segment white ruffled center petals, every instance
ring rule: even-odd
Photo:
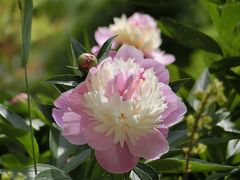
[[[147,53],[157,49],[160,46],[161,42],[160,34],[160,30],[155,27],[154,28],[151,24],[143,26],[139,26],[128,21],[127,17],[123,14],[121,18],[114,18],[114,24],[110,25],[110,29],[113,33],[114,34],[118,35],[116,39],[119,44],[129,44],[134,46],[139,49],[145,53]]]
[[[114,143],[119,143],[123,147],[125,141],[130,140],[133,145],[141,137],[153,131],[153,129],[157,128],[163,125],[161,121],[161,115],[168,106],[165,102],[165,98],[161,92],[162,84],[159,82],[152,69],[149,69],[145,71],[136,64],[132,58],[125,61],[116,58],[111,62],[107,61],[102,65],[101,69],[96,72],[96,74],[90,76],[86,84],[88,89],[88,92],[84,94],[86,103],[84,105],[88,114],[94,118],[96,122],[95,131],[103,133],[107,136],[113,134],[114,140],[113,138]]]

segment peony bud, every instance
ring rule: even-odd
[[[82,72],[87,72],[90,68],[95,67],[97,64],[97,58],[93,55],[88,53],[84,53],[80,55],[78,59],[78,64],[79,70],[84,71]]]

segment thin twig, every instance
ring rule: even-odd
[[[204,98],[199,108],[199,110],[195,116],[195,120],[192,131],[191,132],[190,139],[189,139],[187,148],[185,156],[186,161],[185,164],[185,169],[184,180],[188,180],[189,170],[190,172],[189,165],[190,157],[192,149],[193,149],[195,139],[194,141],[194,139],[196,132],[197,134],[198,128],[198,124],[200,119],[201,119],[203,112],[204,114],[205,106],[210,95],[210,93],[208,93]]]
[[[37,174],[37,170],[36,161],[35,150],[33,136],[32,120],[31,113],[30,97],[29,89],[28,80],[27,66],[24,67],[25,75],[25,79],[26,89],[27,95],[28,109],[28,113],[30,125],[30,126],[31,142],[33,155],[34,167],[35,176]]]

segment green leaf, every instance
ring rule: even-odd
[[[24,129],[16,128],[14,127],[4,123],[0,123],[0,129],[2,132],[4,134],[9,137],[14,138],[23,145],[25,149],[31,158],[33,158],[33,154],[31,140],[31,135],[30,131],[22,130]],[[36,140],[33,136],[33,142],[35,153],[36,160],[38,161],[39,155],[39,148]]]
[[[97,58],[100,63],[103,59],[107,58],[110,51],[111,50],[112,42],[116,36],[114,36],[105,41],[98,53]]]
[[[63,171],[56,167],[52,165],[46,164],[36,164],[37,168],[37,173],[40,174],[40,173],[45,171],[48,170],[52,170],[50,169],[56,170],[62,173],[63,173]],[[22,173],[28,177],[28,179],[34,179],[35,175],[34,168],[34,166],[29,166],[31,167],[26,168]]]
[[[43,171],[38,174],[37,175],[34,179],[36,180],[53,179],[69,180],[73,179],[63,171],[61,170],[53,169],[49,169],[44,171]]]
[[[63,75],[58,75],[50,78],[44,81],[44,83],[56,84],[61,85],[75,87],[82,81],[84,80],[79,76],[67,74],[61,74]]]
[[[25,130],[27,130],[28,132],[29,129],[24,119],[19,116],[16,114],[8,110],[7,107],[6,107],[1,104],[0,105],[0,116],[1,116],[5,119],[15,127],[18,128]]]
[[[138,176],[141,179],[148,180],[146,179],[153,180],[158,180],[159,178],[157,172],[150,166],[141,162],[139,162],[135,168],[133,170]]]
[[[228,173],[220,173],[222,172],[214,173],[216,172],[213,173],[204,180],[218,180],[223,178],[224,180],[224,177],[228,175]]]
[[[151,176],[146,172],[143,170],[137,167],[134,167],[133,171],[134,171],[141,180],[152,180]]]
[[[32,0],[19,0],[19,8],[21,12],[21,16],[22,22],[21,20],[22,32],[22,54],[21,63],[24,68],[27,64],[31,42],[31,33],[32,17],[33,5]]]
[[[67,147],[71,146],[66,139],[62,136],[60,131],[57,129],[53,127],[52,127],[50,131],[49,139],[49,143],[51,154],[56,160],[63,154]]]
[[[226,119],[228,116],[229,118],[230,113],[225,111],[225,109],[220,109],[217,111],[213,110],[215,111],[212,113],[211,112],[211,117],[213,121],[212,123],[215,125],[219,122]]]
[[[170,132],[167,139],[168,139],[169,144],[172,146],[176,146],[180,143],[178,142],[183,143],[184,143],[184,139],[186,139],[187,135],[187,130],[173,130],[175,131],[170,131]]]
[[[219,61],[213,62],[210,67],[209,69],[210,73],[218,73],[223,71],[228,70],[233,67],[240,66],[240,57],[227,57],[229,58],[225,58]]]
[[[176,81],[171,81],[169,84],[169,85],[171,88],[173,92],[177,93],[181,86],[185,84],[186,82],[190,80],[190,78],[183,78],[185,79],[181,79]]]
[[[53,105],[49,105],[40,103],[37,99],[34,99],[34,100],[36,103],[39,109],[49,121],[46,121],[46,123],[51,124],[53,121],[54,123],[54,120],[52,116],[52,110],[54,107]]]
[[[238,79],[227,79],[227,80],[230,84],[236,91],[239,95],[240,93],[240,80]]]
[[[89,158],[91,153],[91,149],[89,149],[91,148],[87,149],[80,153],[76,156],[71,159],[70,162],[63,167],[63,170],[67,171],[65,172],[69,172],[71,171],[83,163]]]
[[[183,154],[183,152],[182,148],[178,148],[170,147],[170,150],[165,154],[161,157],[162,159],[175,157]]]
[[[55,90],[56,88],[57,90],[60,94],[67,91],[71,89],[71,86],[68,86],[68,89],[66,86],[57,84],[52,84],[54,88],[55,86]],[[70,87],[70,88],[69,89],[69,87]]]
[[[26,167],[27,160],[28,160],[26,156],[24,158],[25,162],[22,162],[20,158],[19,159],[19,154],[7,153],[4,154],[0,157],[1,161],[1,165],[5,166],[4,167],[4,168],[11,169],[21,169],[25,167]]]
[[[202,74],[201,74],[199,78],[195,83],[189,94],[189,96],[188,100],[189,104],[193,107],[194,110],[197,110],[199,106],[199,102],[194,96],[195,93],[199,91],[204,91],[207,87],[209,83],[210,79],[209,81],[209,74],[207,69],[205,70],[204,70]]]
[[[211,2],[218,4],[225,4],[226,2],[226,0],[208,0]]]
[[[158,24],[160,28],[165,34],[174,39],[180,43],[190,48],[192,48],[201,49],[209,52],[216,53],[222,55],[222,51],[220,47],[216,42],[215,40],[203,33],[194,29],[187,27],[183,24],[179,23],[173,19],[169,18],[161,18]]]
[[[67,35],[70,41],[71,45],[72,55],[74,60],[77,61],[78,57],[82,54],[85,53],[87,53],[87,51],[85,47],[70,34],[68,32]]]
[[[66,162],[70,155],[74,153],[77,149],[78,146],[73,145],[68,142],[65,138],[66,137],[62,136],[60,130],[56,129],[57,128],[52,127],[50,131],[49,142],[50,149],[51,153],[52,159],[59,168],[63,168],[66,164]]]
[[[165,159],[162,159],[149,162],[148,165],[149,165],[155,169],[158,173],[183,173],[185,170],[185,166],[186,160],[181,158],[169,158]],[[191,158],[189,162],[190,169],[192,173],[207,172],[217,172],[230,171],[237,167],[220,164],[213,163]]]
[[[89,37],[88,31],[89,32],[86,28],[83,33],[84,39],[84,46],[86,47],[87,51],[91,51],[91,47]]]

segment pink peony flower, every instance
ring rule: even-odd
[[[161,63],[152,59],[144,59],[142,52],[132,46],[124,45],[117,52],[115,58],[109,57],[104,60],[96,67],[91,68],[85,81],[81,83],[75,88],[64,93],[58,98],[54,102],[53,116],[56,122],[62,129],[62,134],[70,143],[81,145],[86,143],[94,149],[97,161],[106,170],[113,173],[124,173],[130,171],[136,164],[141,156],[146,159],[157,159],[169,150],[169,146],[166,139],[168,132],[168,128],[181,120],[186,112],[186,108],[179,97],[178,98],[168,85],[169,81],[169,73]]]
[[[165,65],[173,63],[175,61],[175,57],[170,54],[165,54],[165,52],[158,49],[162,41],[160,37],[160,32],[154,19],[150,16],[146,14],[135,13],[128,18],[124,15],[120,18],[114,18],[114,24],[112,24],[108,27],[100,27],[95,33],[95,38],[99,46],[94,46],[92,49],[92,53],[96,53],[106,40],[115,35],[118,35],[113,43],[113,48],[117,48],[120,45],[125,44],[132,45],[141,50],[144,54],[145,58],[152,58],[156,60]]]

